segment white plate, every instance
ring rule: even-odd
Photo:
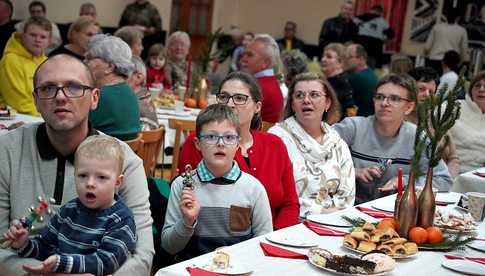
[[[394,214],[394,205],[390,205],[388,201],[378,201],[374,203],[373,202],[372,208],[378,210],[388,212],[392,214],[393,212]],[[394,202],[391,203],[394,204]]]
[[[190,110],[188,111],[178,111],[166,109],[162,109],[164,110],[157,110],[157,114],[160,115],[176,116],[181,117],[186,117],[191,116],[192,112]]]
[[[414,253],[416,254],[408,255],[387,255],[394,259],[403,259],[412,258],[416,256],[419,252]],[[342,245],[345,249],[347,249],[356,253],[362,254],[366,254],[367,252],[362,251]]]
[[[303,248],[304,248],[314,247],[318,245],[315,243],[303,240],[301,237],[289,235],[286,235],[282,233],[276,232],[275,232],[268,234],[266,237],[267,240],[273,243],[287,246]]]
[[[318,214],[308,215],[306,218],[307,220],[320,224],[337,227],[343,227],[348,228],[353,227],[349,222],[342,218],[341,214],[337,214],[334,213],[330,214]]]
[[[230,266],[226,269],[219,269],[212,266],[212,258],[214,257],[215,253],[210,253],[212,254],[208,254],[208,259],[205,258],[199,261],[192,264],[191,267],[196,267],[209,271],[217,273],[220,273],[228,275],[239,275],[248,274],[252,273],[252,270],[246,266],[236,260],[233,259],[233,255],[230,256],[229,265]]]
[[[471,248],[481,251],[485,252],[485,241],[477,240],[476,240],[472,242],[467,244],[467,246],[469,246]]]
[[[442,266],[455,271],[469,274],[470,275],[485,275],[485,265],[473,261],[463,260],[452,260],[446,259],[442,264]]]
[[[309,256],[309,262],[313,265],[319,268],[332,273],[332,274],[339,275],[350,276],[350,275],[354,276],[369,275],[376,276],[385,275],[393,271],[388,271],[379,273],[361,274],[356,274],[341,272],[325,267],[316,264],[311,256]]]
[[[0,120],[14,120],[16,116],[14,115],[12,115],[7,117],[5,116],[0,116]]]
[[[452,193],[438,192],[436,195],[435,200],[437,201],[444,202],[448,203],[453,204],[458,202],[461,196],[460,194],[456,193]]]

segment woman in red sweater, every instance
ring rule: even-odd
[[[240,147],[237,152],[235,158],[241,170],[254,176],[263,184],[268,195],[272,212],[274,229],[278,229],[293,225],[298,224],[299,205],[293,173],[292,165],[285,146],[279,137],[269,133],[258,131],[261,123],[261,105],[262,95],[259,87],[253,76],[242,72],[235,72],[228,75],[223,81],[216,100],[233,108],[240,120]],[[185,164],[191,164],[194,168],[202,158],[201,154],[196,148],[194,142],[195,135],[193,132],[185,142],[180,155],[179,164],[179,171],[184,171]]]

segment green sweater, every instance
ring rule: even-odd
[[[126,82],[100,87],[100,98],[96,110],[90,112],[89,117],[92,127],[118,139],[123,140],[135,139],[140,131],[140,116],[137,97],[130,87],[128,86]]]
[[[352,88],[354,101],[358,108],[357,116],[368,116],[374,114],[374,110],[373,97],[378,80],[377,76],[370,67],[365,69],[359,72],[352,72],[348,74],[348,80]]]

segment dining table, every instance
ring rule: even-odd
[[[29,123],[42,122],[44,121],[42,117],[38,117],[19,113],[16,113],[15,115],[8,118],[9,119],[1,118],[0,116],[0,135],[3,135],[9,132],[8,127],[16,123],[23,122],[27,124]]]
[[[483,168],[476,169],[459,175],[455,178],[452,186],[451,191],[461,193],[472,192],[476,192],[485,193],[485,167],[481,167]]]
[[[298,276],[321,275],[335,275],[311,264],[308,260],[265,256],[260,243],[269,244],[306,255],[309,249],[286,246],[269,242],[276,237],[295,237],[308,243],[328,250],[334,254],[341,255],[352,255],[356,253],[343,247],[343,236],[321,236],[309,229],[303,222],[299,224],[259,236],[231,246],[225,247],[224,251],[230,255],[230,260],[242,265],[252,275],[293,275]],[[442,264],[446,259],[444,254],[449,254],[470,257],[485,257],[485,253],[465,246],[465,247],[451,252],[429,251],[420,250],[416,255],[408,258],[396,259],[396,268],[387,275],[437,275],[464,275],[446,268]],[[371,222],[378,220],[365,214],[357,209],[393,210],[396,195],[394,194],[339,211],[334,213],[336,218],[345,215],[349,217],[359,217]],[[155,275],[160,276],[192,275],[187,270],[211,262],[215,252],[211,252],[161,269]],[[454,192],[444,193],[439,192],[435,198],[442,203],[436,208],[458,208],[453,206],[462,195]],[[477,227],[477,236],[485,239],[485,223],[481,222]],[[352,228],[329,227],[338,231],[350,231]],[[485,264],[483,264],[483,271],[485,274]],[[444,202],[448,206],[442,206]]]
[[[169,128],[169,118],[179,119],[182,120],[195,121],[197,116],[201,109],[196,108],[192,108],[184,107],[183,111],[177,111],[173,109],[159,108],[156,109],[159,124],[165,126],[164,149],[162,149],[162,153],[157,163],[161,164],[163,159],[164,164],[171,164],[171,156],[164,155],[164,150],[166,148],[173,147],[175,140],[175,129]],[[185,137],[181,137],[181,143],[182,145]]]

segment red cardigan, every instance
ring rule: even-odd
[[[257,78],[263,95],[262,108],[262,120],[268,122],[275,123],[279,121],[283,111],[283,96],[278,81],[275,76],[265,76]]]
[[[293,225],[298,224],[299,204],[293,173],[292,165],[288,155],[286,147],[279,137],[269,133],[259,131],[251,130],[253,137],[253,144],[247,151],[251,167],[248,167],[247,163],[241,153],[241,149],[238,149],[234,158],[237,162],[241,170],[254,176],[262,183],[267,193],[272,211],[273,225],[274,229],[279,229]],[[184,144],[180,154],[179,164],[179,171],[182,172],[186,164],[190,164],[195,168],[202,158],[201,154],[196,148],[194,143],[195,133],[191,133],[188,137]]]

